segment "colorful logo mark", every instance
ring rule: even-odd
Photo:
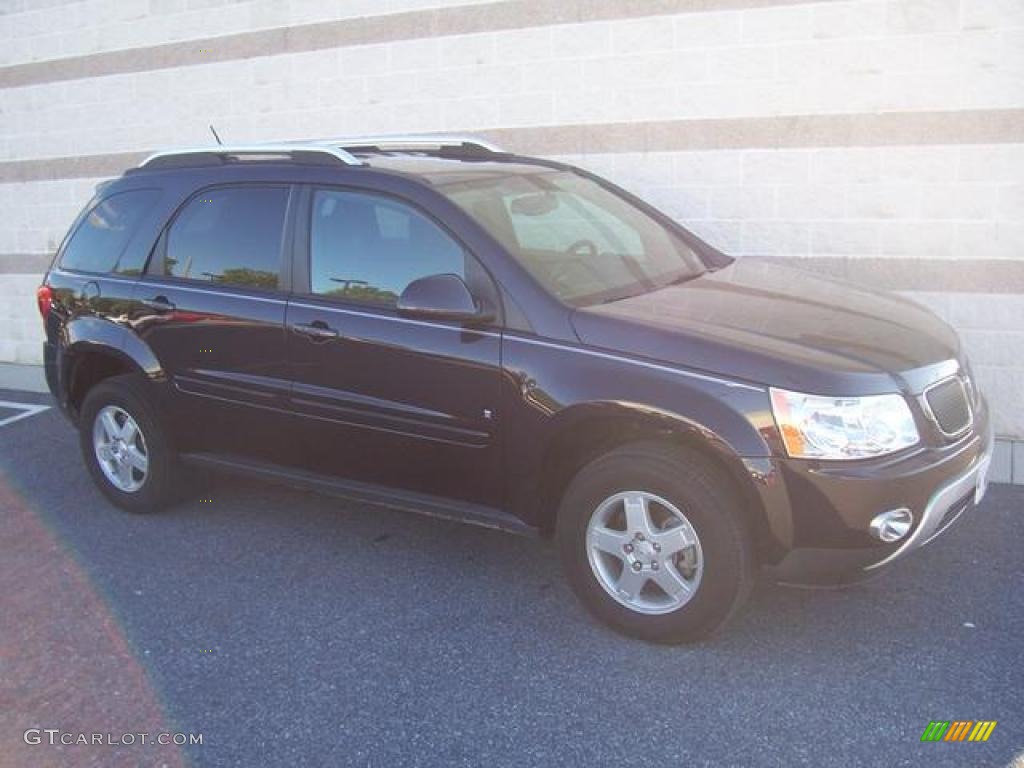
[[[988,740],[998,721],[931,721],[922,734],[921,741],[973,741],[982,742]]]

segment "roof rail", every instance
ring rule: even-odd
[[[366,164],[345,150],[337,145],[314,143],[294,144],[278,143],[276,144],[250,145],[219,145],[166,150],[154,153],[145,159],[138,167],[145,167],[164,159],[194,155],[238,156],[243,155],[286,155],[290,157],[302,153],[327,155],[346,165],[359,166]]]
[[[504,149],[488,141],[470,135],[452,134],[420,134],[402,135],[383,135],[355,136],[309,142],[314,145],[339,147],[343,149],[372,148],[383,150],[417,150],[464,146],[481,151],[492,153],[507,153]]]

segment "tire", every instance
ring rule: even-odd
[[[178,461],[151,398],[150,385],[141,374],[125,374],[105,379],[92,388],[85,398],[80,412],[79,425],[80,446],[85,463],[97,487],[115,505],[127,511],[141,513],[157,511],[173,500],[175,489],[180,487]],[[112,436],[107,416],[114,418],[114,424],[121,429],[119,437],[124,438],[120,444]],[[124,429],[127,425],[126,416],[137,427],[133,433]],[[118,474],[118,468],[126,466],[131,474]],[[145,458],[145,469],[140,468],[139,454]],[[98,441],[106,444],[107,450],[98,447]],[[105,462],[101,458],[101,454],[109,457]],[[124,460],[117,461],[114,452]]]
[[[743,605],[753,586],[754,566],[751,538],[743,519],[739,500],[726,475],[694,449],[649,442],[639,442],[620,447],[592,461],[576,474],[563,497],[557,520],[558,547],[569,582],[579,599],[595,616],[625,634],[651,642],[673,644],[698,641],[714,633]],[[647,529],[634,523],[647,519]]]

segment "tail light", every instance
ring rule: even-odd
[[[36,291],[37,303],[40,314],[45,323],[51,310],[53,302],[53,292],[49,285],[40,285]]]

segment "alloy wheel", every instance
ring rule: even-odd
[[[627,491],[612,495],[600,503],[591,515],[586,534],[586,549],[592,571],[603,589],[618,602],[631,610],[645,614],[664,614],[677,610],[692,600],[698,590],[704,570],[704,560],[699,538],[692,524],[678,507],[660,496],[644,491]]]
[[[93,445],[97,461],[104,475],[113,486],[122,492],[131,493],[138,491],[145,482],[148,473],[149,459],[145,438],[137,423],[127,411],[115,405],[107,405],[97,412],[93,425]]]

